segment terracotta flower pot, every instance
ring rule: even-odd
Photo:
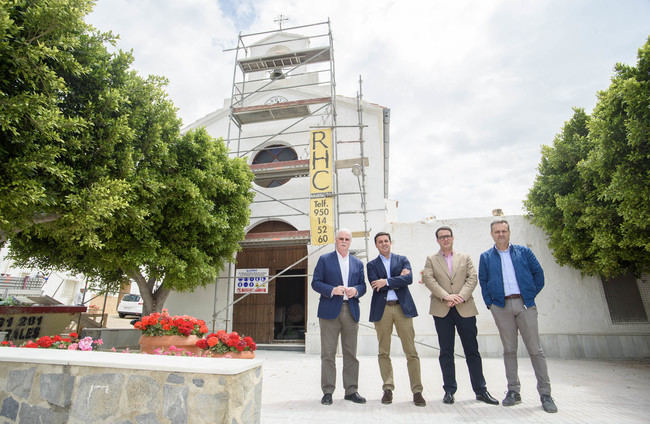
[[[241,352],[230,352],[223,354],[212,352],[211,351],[209,357],[218,358],[222,358],[245,359],[252,359],[255,357],[255,353],[252,351],[243,351]]]
[[[200,353],[201,349],[196,346],[196,342],[201,339],[197,335],[183,336],[172,335],[170,336],[150,336],[142,335],[139,341],[141,353],[145,353],[152,354],[157,349],[161,348],[168,352],[170,346],[175,346],[175,347],[192,353],[196,355]]]

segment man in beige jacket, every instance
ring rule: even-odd
[[[439,360],[443,376],[444,404],[454,404],[454,394],[457,389],[455,374],[454,352],[455,332],[458,331],[465,355],[471,382],[477,400],[497,406],[499,403],[487,390],[482,368],[482,361],[478,349],[476,319],[478,312],[473,299],[472,294],[477,284],[477,275],[471,259],[468,255],[453,251],[453,233],[450,227],[439,227],[435,233],[440,249],[438,253],[427,258],[423,273],[423,282],[431,292],[430,312],[433,316],[440,347]]]

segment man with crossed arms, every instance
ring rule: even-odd
[[[375,243],[380,255],[367,264],[368,278],[373,290],[369,321],[374,323],[378,340],[378,359],[384,392],[381,401],[384,405],[392,403],[394,386],[393,371],[390,356],[391,338],[394,325],[401,341],[403,350],[407,360],[407,366],[413,397],[413,401],[416,406],[425,406],[426,402],[422,395],[423,386],[421,381],[420,362],[415,346],[415,334],[413,324],[413,317],[417,316],[417,311],[408,287],[412,282],[411,265],[406,257],[391,253],[391,242],[390,233],[380,232],[375,235]]]
[[[494,405],[500,404],[487,390],[482,368],[482,360],[478,349],[476,319],[478,312],[471,294],[477,285],[477,276],[470,257],[453,250],[453,233],[450,227],[443,226],[436,230],[435,235],[440,248],[439,252],[427,258],[423,274],[423,282],[431,292],[430,312],[433,316],[440,347],[439,361],[443,376],[443,387],[444,391],[443,404],[454,404],[454,395],[457,389],[455,374],[454,351],[455,333],[458,332],[463,347],[473,389],[477,400]]]
[[[366,399],[358,393],[359,362],[356,356],[357,346],[358,323],[360,318],[359,299],[366,291],[363,263],[357,258],[349,254],[352,236],[350,230],[340,229],[335,236],[335,251],[322,255],[319,259],[313,274],[311,286],[320,296],[317,315],[319,319],[321,340],[321,387],[324,394],[321,400],[322,405],[331,405],[336,379],[336,369],[335,358],[338,341],[340,335],[343,358],[343,384],[345,388],[344,399],[357,403],[365,403]]]

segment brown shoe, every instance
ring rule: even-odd
[[[418,392],[413,394],[413,401],[416,406],[418,406],[422,407],[426,406],[426,402],[424,398],[423,397],[421,392]]]
[[[390,404],[392,403],[393,395],[391,390],[384,390],[384,392],[381,401],[382,404]]]

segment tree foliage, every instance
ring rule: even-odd
[[[170,290],[188,290],[213,281],[224,262],[233,257],[248,221],[252,174],[243,159],[230,159],[222,141],[212,139],[203,128],[181,135],[179,130],[181,122],[165,91],[166,79],[152,76],[144,79],[129,69],[133,59],[128,52],[110,53],[106,45],[115,41],[111,34],[100,34],[81,21],[92,3],[82,0],[55,1],[15,2],[2,10],[10,18],[7,24],[19,46],[31,37],[16,18],[36,13],[31,8],[41,8],[54,20],[61,19],[58,9],[79,10],[67,18],[68,32],[61,30],[65,48],[50,48],[50,52],[37,57],[21,71],[11,68],[11,61],[1,69],[3,83],[14,90],[12,101],[20,105],[19,97],[47,99],[48,118],[39,124],[43,110],[26,107],[2,117],[2,155],[12,166],[2,170],[2,193],[14,200],[11,206],[0,207],[0,229],[10,238],[11,257],[21,265],[69,270],[87,275],[106,289],[113,289],[129,279],[136,281],[144,301],[144,313],[160,311]],[[40,68],[48,68],[57,89],[45,90],[36,78]],[[46,18],[33,24],[36,32],[47,33],[54,23]],[[47,223],[36,225],[34,217],[50,216]],[[48,122],[46,137],[37,131]]]
[[[559,263],[572,265],[588,274],[609,277],[630,273],[637,275],[650,271],[650,39],[639,49],[637,67],[617,63],[610,87],[598,94],[598,102],[591,117],[578,109],[556,137],[552,147],[544,145],[536,179],[524,203],[534,223],[542,227],[549,235],[549,243]]]
[[[101,219],[124,205],[120,198],[125,188],[119,179],[111,178],[107,172],[97,172],[81,177],[78,169],[98,158],[87,155],[90,146],[84,144],[96,123],[86,109],[93,107],[106,107],[110,102],[110,88],[104,84],[82,88],[90,97],[83,103],[75,81],[81,84],[91,83],[91,74],[98,70],[100,62],[128,68],[131,58],[125,53],[111,59],[102,43],[114,41],[112,35],[95,33],[83,21],[83,17],[91,10],[92,2],[87,0],[64,0],[42,1],[13,0],[1,2],[0,7],[0,196],[0,246],[11,236],[35,224],[52,221],[64,216],[79,223],[79,237],[85,241],[82,228],[92,226],[92,221]],[[101,170],[107,164],[98,159],[94,166]],[[91,104],[91,98],[103,100]],[[100,144],[94,140],[92,146]]]

